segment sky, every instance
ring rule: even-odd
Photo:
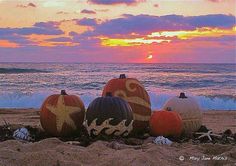
[[[54,62],[101,63],[236,63],[236,0],[63,0],[0,0],[0,62]]]

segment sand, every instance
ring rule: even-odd
[[[236,144],[214,144],[210,143],[200,144],[196,144],[191,141],[183,143],[174,143],[171,145],[158,145],[151,143],[153,138],[149,137],[142,146],[128,146],[124,144],[116,142],[97,141],[86,147],[76,145],[72,145],[62,141],[57,138],[49,138],[33,143],[24,143],[14,140],[8,140],[0,143],[0,166],[66,166],[89,165],[111,165],[115,166],[126,165],[132,165],[136,166],[141,165],[236,165]],[[217,133],[223,132],[228,129],[235,133],[236,131],[236,111],[205,111],[203,117],[203,124]],[[21,125],[28,125],[36,127],[40,127],[38,110],[32,109],[0,109],[0,125],[4,124],[4,119],[11,124],[18,126]],[[181,156],[185,159],[182,161],[180,160]]]

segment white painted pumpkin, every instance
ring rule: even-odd
[[[180,96],[178,97],[174,97],[168,100],[164,105],[163,109],[168,110],[172,110],[177,111],[180,115],[183,121],[183,131],[185,134],[189,134],[190,133],[198,130],[202,124],[202,112],[200,107],[195,99],[191,97],[186,97],[184,93],[180,93]]]

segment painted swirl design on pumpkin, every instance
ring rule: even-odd
[[[139,86],[143,88],[144,88],[142,84],[140,84],[140,82],[136,80],[130,79],[128,79],[125,84],[126,85],[126,89],[131,92],[135,92],[137,89],[135,85],[133,89],[131,86],[133,84],[138,85]]]
[[[101,125],[97,125],[97,118],[93,120],[89,126],[86,119],[84,126],[86,127],[89,134],[90,135],[92,134],[98,136],[103,130],[105,134],[110,135],[114,134],[116,136],[122,136],[120,135],[126,136],[132,131],[133,127],[133,119],[127,127],[125,124],[127,120],[123,120],[119,123],[116,125],[111,125],[110,122],[114,118],[110,118],[103,121]]]
[[[147,115],[146,116],[137,114],[138,113],[133,113],[133,119],[140,121],[149,121],[149,120],[151,116]]]
[[[136,96],[128,97],[125,91],[123,90],[118,90],[114,92],[114,96],[118,96],[124,99],[128,102],[143,106],[148,108],[151,109],[151,108],[150,104],[141,98]]]

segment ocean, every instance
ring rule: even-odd
[[[81,97],[87,107],[90,102],[97,97],[101,96],[102,90],[107,81],[113,78],[118,78],[120,74],[125,74],[129,77],[137,78],[145,87],[150,96],[151,100],[152,109],[160,109],[167,100],[173,96],[178,96],[180,92],[184,92],[189,96],[194,96],[203,109],[226,110],[236,110],[236,64],[97,64],[89,63],[85,64],[75,63],[0,63],[0,108],[39,108],[46,97],[51,94],[60,93],[60,90],[65,89],[70,94],[75,94]]]

